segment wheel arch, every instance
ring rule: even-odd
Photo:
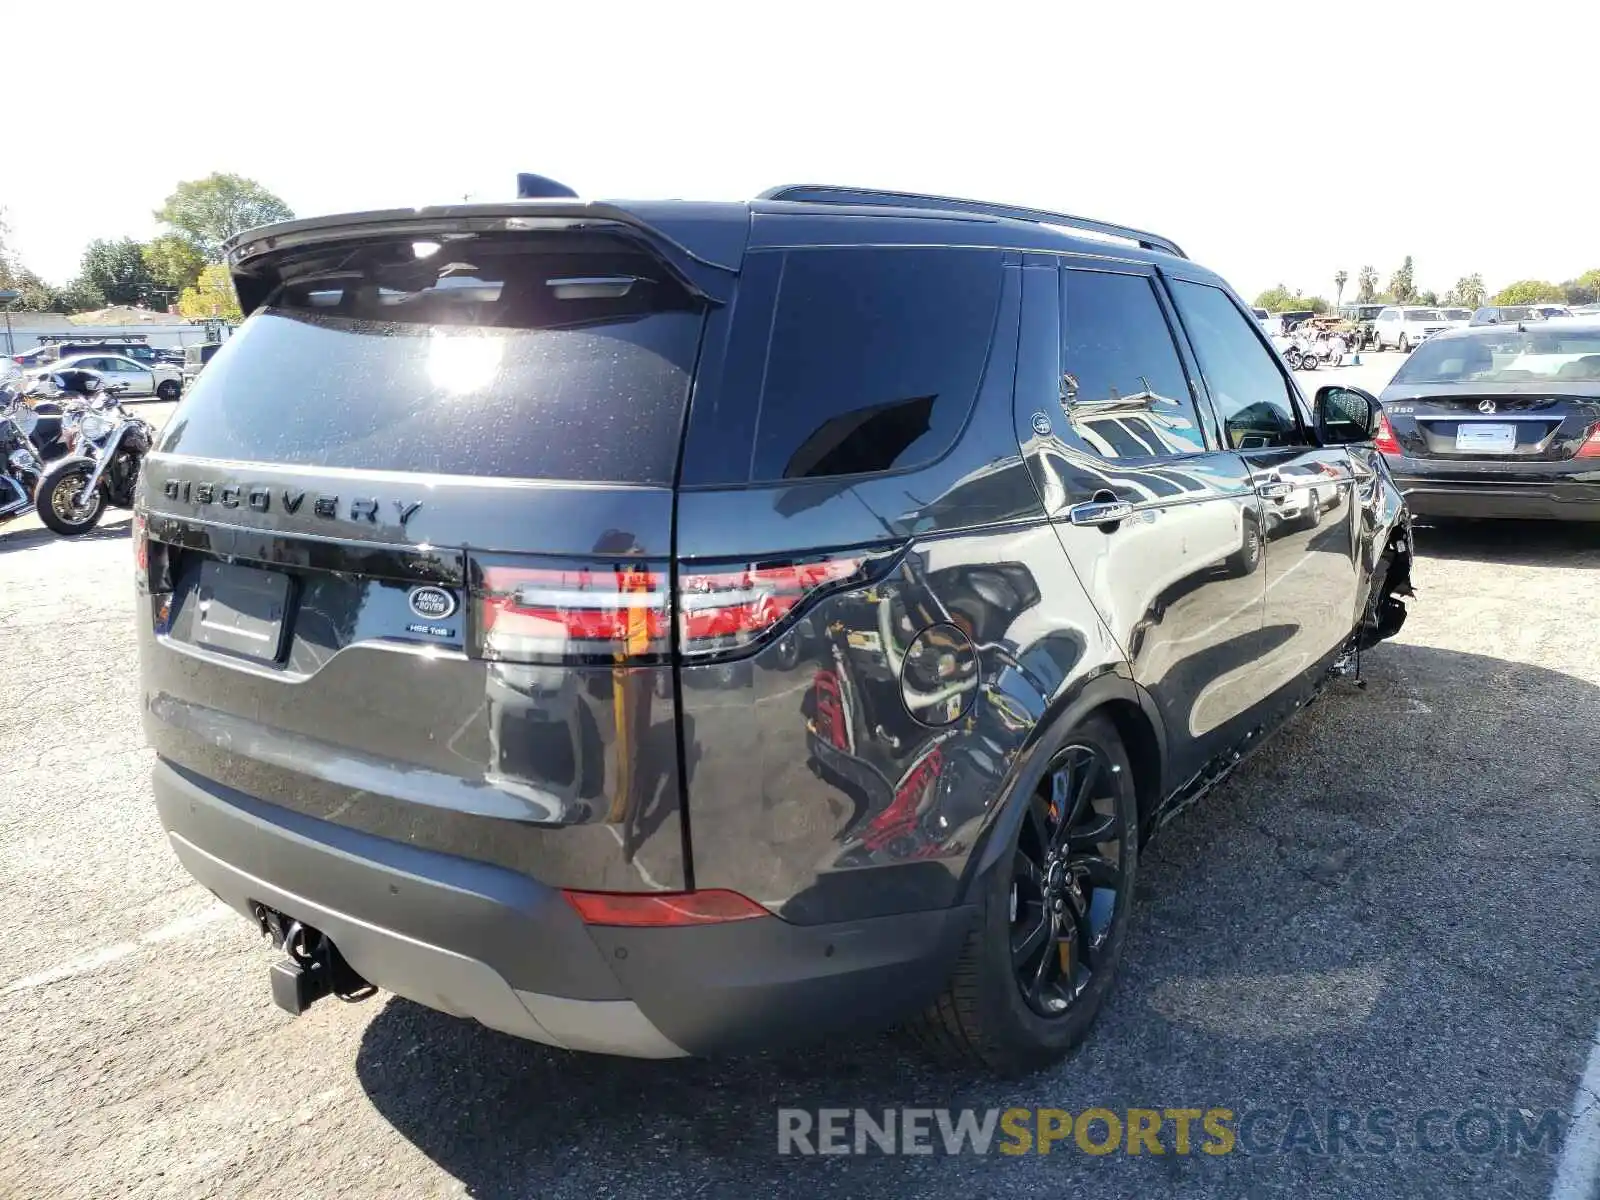
[[[1075,691],[1057,701],[1017,758],[971,854],[959,889],[957,903],[966,903],[983,877],[998,863],[1023,814],[1023,806],[1015,802],[1017,797],[1029,795],[1039,784],[1052,755],[1072,731],[1095,716],[1105,716],[1113,724],[1125,746],[1133,769],[1142,842],[1147,840],[1166,788],[1167,738],[1154,700],[1132,680],[1118,671],[1109,670],[1083,682]]]

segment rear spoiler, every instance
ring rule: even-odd
[[[293,220],[246,231],[229,240],[223,248],[245,316],[263,303],[277,282],[268,262],[280,253],[330,243],[405,237],[424,240],[456,234],[581,230],[625,232],[644,241],[680,275],[688,288],[713,302],[726,302],[741,262],[749,226],[748,209],[742,204],[697,205],[679,217],[642,211],[656,206],[624,207],[613,203],[558,200],[525,201],[385,210]]]

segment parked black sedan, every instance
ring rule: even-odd
[[[1497,517],[1600,521],[1600,321],[1570,320],[1485,326],[1442,333],[1416,348],[1381,395],[1383,418],[1376,441],[1415,515],[1446,517]]]

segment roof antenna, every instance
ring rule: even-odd
[[[517,173],[517,199],[552,198],[577,198],[577,193],[568,186],[547,177],[532,173]]]

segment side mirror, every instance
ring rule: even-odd
[[[1314,426],[1319,442],[1324,445],[1343,445],[1371,441],[1377,432],[1382,408],[1376,398],[1362,389],[1340,385],[1327,385],[1317,391],[1313,407]]]

